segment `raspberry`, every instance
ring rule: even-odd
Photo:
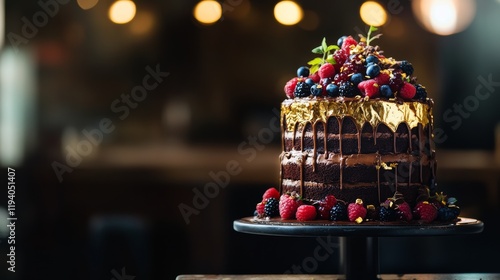
[[[281,218],[284,219],[291,219],[294,217],[298,207],[301,205],[301,200],[299,200],[298,196],[292,195],[284,194],[280,196],[279,207],[279,213]]]
[[[318,74],[321,79],[328,78],[333,78],[335,74],[335,70],[334,66],[330,63],[326,63],[322,65],[321,66],[318,70]]]
[[[321,219],[329,219],[330,215],[330,212],[333,207],[337,202],[337,201],[334,195],[327,195],[327,196],[318,202],[317,206],[318,218]]]
[[[415,96],[416,92],[416,90],[415,86],[407,82],[404,82],[400,90],[399,91],[399,96],[400,96],[404,99],[411,99]]]
[[[349,55],[341,49],[339,49],[334,52],[333,56],[336,62],[336,63],[334,66],[336,71],[338,72],[347,59]]]
[[[351,45],[352,46],[354,46],[358,44],[358,42],[351,36],[346,36],[348,37],[344,38],[341,48],[345,53],[350,54]]]
[[[416,219],[422,220],[424,222],[429,223],[433,221],[437,218],[437,210],[435,206],[427,201],[420,201],[422,202],[418,202],[416,206],[414,207],[413,214],[414,215]]]
[[[260,202],[258,203],[257,203],[256,207],[256,211],[257,217],[264,217],[265,209],[264,210],[265,206],[265,203],[261,202]]]
[[[280,194],[278,190],[276,188],[272,187],[270,188],[268,188],[264,193],[262,199],[263,197],[263,201],[265,201],[270,198],[274,198],[278,199],[280,198]]]
[[[384,85],[389,84],[390,79],[390,75],[388,73],[382,72],[379,75],[374,78],[375,82],[376,80],[379,85]]]
[[[410,221],[413,219],[412,210],[410,206],[407,202],[403,202],[401,203],[396,205],[396,212],[398,216],[401,220]]]
[[[321,79],[318,73],[319,72],[315,72],[315,73],[310,75],[309,78],[311,78],[315,83],[319,83]]]
[[[287,82],[284,88],[285,93],[288,98],[292,99],[294,98],[294,94],[295,88],[299,79],[300,78],[295,77],[293,78]]]
[[[357,198],[354,203],[350,203],[347,208],[348,212],[348,217],[350,222],[356,221],[357,223],[361,223],[365,218],[367,213],[367,209],[364,207],[362,199]]]
[[[308,221],[313,220],[315,219],[317,214],[316,212],[316,208],[312,205],[309,205],[305,204],[298,207],[296,213],[296,219],[300,221]]]
[[[371,98],[377,97],[379,94],[379,84],[373,79],[369,79],[371,80],[367,80],[366,83],[363,88],[365,96],[367,96]]]

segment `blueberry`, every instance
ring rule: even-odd
[[[337,46],[342,47],[343,42],[346,37],[347,39],[347,36],[343,36],[339,38],[337,42]]]
[[[323,87],[319,84],[314,84],[315,85],[311,86],[311,89],[310,90],[312,95],[315,96],[320,96],[322,95]]]
[[[311,85],[309,86],[313,86],[315,83],[313,79],[311,78],[307,78],[305,81],[305,83]]]
[[[363,75],[360,73],[356,73],[352,75],[350,79],[351,81],[352,82],[356,85],[360,84],[359,83],[363,81]]]
[[[332,83],[326,86],[326,91],[328,95],[328,96],[333,97],[338,97],[339,95],[339,87],[336,85]]]
[[[379,59],[375,56],[373,55],[369,55],[366,59],[366,63],[367,65],[371,63],[374,63],[375,64],[379,63]]]
[[[380,72],[381,70],[379,65],[375,64],[371,64],[371,65],[367,67],[366,72],[367,75],[372,78],[376,77]]]
[[[309,68],[305,66],[302,66],[298,68],[297,72],[297,76],[300,77],[308,77],[310,73],[310,72]]]
[[[382,85],[380,88],[380,93],[382,97],[390,98],[394,97],[393,93],[389,85]]]

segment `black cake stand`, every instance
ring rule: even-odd
[[[344,249],[341,259],[346,279],[366,279],[370,280],[378,279],[378,237],[426,236],[462,235],[479,233],[483,231],[484,225],[482,221],[475,219],[460,217],[457,221],[448,223],[433,223],[427,224],[416,222],[403,223],[395,222],[381,222],[375,221],[358,224],[350,222],[337,222],[321,221],[301,222],[294,220],[283,220],[279,218],[265,219],[257,219],[253,217],[247,217],[233,221],[234,230],[244,233],[263,235],[283,236],[306,237],[339,236]]]

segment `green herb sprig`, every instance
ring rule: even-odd
[[[320,46],[313,48],[311,53],[323,55],[321,57],[317,57],[307,63],[310,65],[310,73],[313,74],[324,64],[327,63],[336,64],[332,51],[339,49],[340,49],[339,46],[335,45],[328,45],[326,42],[326,38],[324,37]]]

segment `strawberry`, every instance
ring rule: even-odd
[[[335,196],[330,194],[331,195],[328,195],[317,203],[316,205],[318,214],[318,218],[327,220],[330,216],[330,212],[333,207],[337,202]]]
[[[415,86],[407,82],[404,82],[400,90],[399,91],[399,96],[400,96],[404,99],[411,99],[415,96],[416,92],[416,90]]]
[[[270,188],[268,188],[264,193],[262,199],[263,197],[263,201],[265,201],[270,198],[274,198],[278,200],[280,199],[280,194],[278,190],[276,188],[272,187]]]
[[[427,201],[422,201],[417,203],[413,210],[413,214],[415,218],[427,223],[434,221],[437,217],[438,212],[435,206]]]
[[[367,210],[364,205],[362,199],[357,198],[354,203],[350,203],[348,206],[348,217],[351,222],[356,221],[357,223],[361,223],[365,218],[367,213]]]
[[[313,205],[303,204],[298,207],[296,213],[296,219],[299,221],[310,221],[315,219],[317,215],[316,210],[316,209]]]
[[[281,218],[284,219],[291,219],[295,216],[297,209],[302,203],[302,202],[299,198],[299,196],[294,193],[292,195],[286,194],[281,195],[279,203],[279,213]]]
[[[284,89],[285,92],[287,97],[291,99],[295,98],[294,97],[294,91],[298,81],[299,81],[300,78],[296,77],[294,77],[285,84]]]
[[[317,72],[319,76],[321,79],[328,78],[333,78],[335,74],[335,69],[332,63],[326,63],[322,65],[321,66]]]

